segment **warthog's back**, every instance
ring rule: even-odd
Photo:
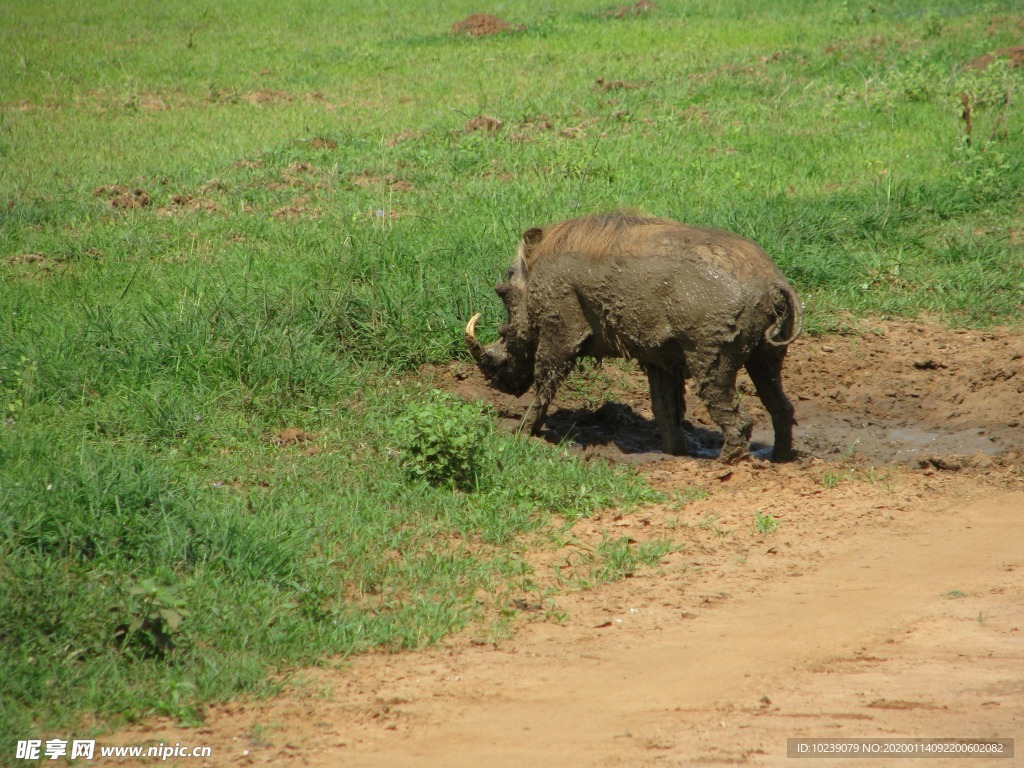
[[[599,263],[613,261],[618,269],[661,270],[674,266],[677,270],[687,263],[738,282],[751,281],[761,286],[785,279],[768,255],[757,243],[733,233],[715,228],[693,226],[658,218],[617,214],[574,219],[550,225],[524,255],[528,274],[543,265],[545,269],[555,268],[559,261],[574,257]]]
[[[566,302],[579,302],[595,331],[608,338],[608,344],[633,350],[639,355],[681,335],[681,330],[696,338],[717,339],[722,343],[742,337],[755,345],[774,321],[773,305],[778,301],[778,287],[790,288],[782,274],[759,245],[736,234],[717,229],[691,226],[665,220],[616,215],[575,219],[550,226],[527,253],[530,313],[535,317],[560,312]]]

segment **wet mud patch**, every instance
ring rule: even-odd
[[[1019,463],[1024,459],[1024,334],[1008,331],[947,330],[935,325],[905,321],[878,321],[865,328],[861,335],[803,337],[792,346],[782,375],[786,391],[796,408],[795,444],[802,457],[874,465],[901,464],[936,472]],[[647,379],[635,364],[609,360],[599,367],[586,363],[566,381],[552,407],[542,436],[550,442],[568,442],[584,453],[621,462],[642,463],[664,459],[650,407]],[[465,398],[490,403],[508,430],[517,429],[533,399],[532,391],[519,399],[492,390],[472,364],[460,363],[436,372],[439,385]],[[689,454],[702,458],[716,458],[722,435],[694,393],[687,391],[687,433]],[[751,447],[754,458],[768,459],[773,441],[770,421],[745,373],[741,373],[737,386],[755,424]]]

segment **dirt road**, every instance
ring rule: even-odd
[[[213,746],[211,765],[480,766],[636,766],[789,765],[787,737],[1013,737],[1024,751],[1024,475],[1019,457],[1023,338],[1006,333],[972,337],[909,324],[891,324],[875,337],[816,339],[794,349],[787,384],[798,404],[800,461],[780,466],[757,460],[727,468],[708,458],[665,458],[653,450],[644,394],[629,371],[612,371],[597,390],[621,404],[588,422],[579,414],[594,412],[585,380],[553,416],[554,429],[571,429],[587,452],[640,463],[651,483],[671,494],[689,486],[705,489],[703,499],[662,504],[622,517],[613,510],[575,524],[572,547],[537,558],[538,574],[567,563],[605,534],[638,540],[670,538],[680,546],[657,566],[616,584],[559,596],[560,623],[524,609],[510,638],[493,646],[472,630],[422,653],[364,656],[336,669],[307,671],[297,689],[275,701],[212,708],[205,726],[191,730],[154,722],[119,734],[103,743],[187,743]],[[928,759],[811,761],[810,765],[1013,765],[1015,760]],[[752,524],[756,512],[774,517],[778,530],[759,533]],[[468,394],[480,383],[456,371],[450,387]],[[695,409],[695,441],[705,440],[704,417]],[[497,402],[513,420],[517,403]]]
[[[638,591],[609,612],[611,627],[535,625],[514,643],[514,651],[463,653],[462,658],[433,659],[434,667],[395,665],[395,679],[377,692],[380,700],[394,702],[394,716],[403,726],[353,745],[337,747],[310,763],[361,766],[531,766],[696,765],[726,763],[784,764],[788,736],[1014,736],[1020,733],[1024,682],[1024,577],[1012,568],[1024,565],[1020,543],[1005,535],[1024,508],[1024,494],[1007,494],[958,509],[941,511],[933,524],[888,537],[866,536],[832,551],[821,567],[798,578],[779,578],[694,619],[655,603]]]

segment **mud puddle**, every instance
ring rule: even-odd
[[[875,324],[858,336],[803,337],[792,346],[783,372],[784,386],[795,406],[798,424],[794,432],[795,447],[806,458],[863,462],[875,466],[891,464],[953,468],[1019,460],[1024,446],[1024,339],[1009,332],[950,331],[934,325],[897,321]],[[664,459],[650,407],[646,378],[633,364],[609,360],[599,367],[586,364],[566,382],[555,401],[544,432],[545,440],[573,444],[585,453],[627,463],[644,463]],[[515,398],[493,391],[473,367],[459,364],[436,373],[438,385],[468,398],[492,404],[508,429],[516,429],[534,395]],[[717,458],[722,436],[699,400],[687,392],[688,448],[695,458]],[[745,374],[741,374],[737,386],[755,422],[751,448],[754,457],[768,459],[773,439],[770,421]]]

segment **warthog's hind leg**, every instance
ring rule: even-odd
[[[752,422],[742,405],[736,391],[736,379],[739,366],[732,356],[727,356],[717,349],[707,354],[693,356],[688,362],[695,379],[698,393],[712,418],[723,431],[724,442],[720,456],[721,461],[732,463],[747,455],[752,431]]]
[[[793,405],[782,390],[781,371],[786,349],[762,345],[746,363],[746,369],[754,385],[759,398],[771,416],[775,440],[772,457],[773,461],[788,461],[794,457],[792,445],[792,432],[795,421]]]

